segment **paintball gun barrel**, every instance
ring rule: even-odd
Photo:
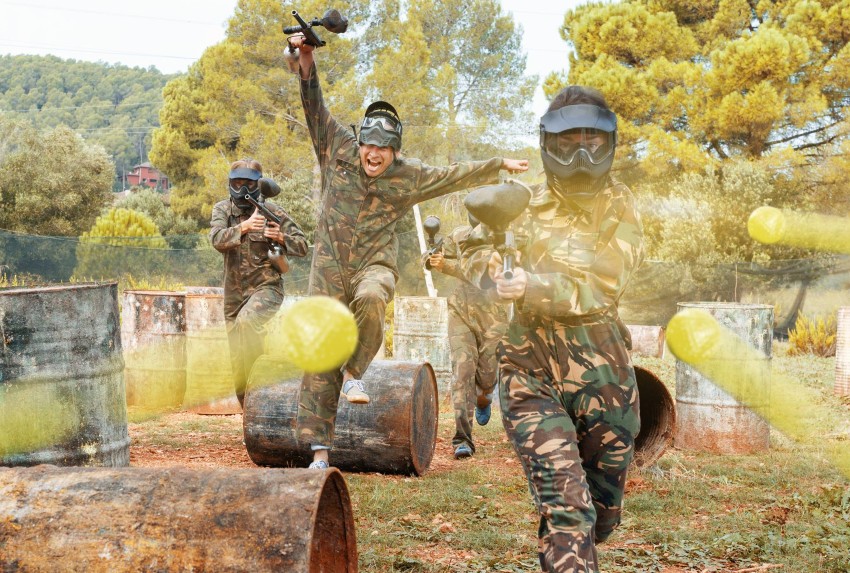
[[[275,241],[269,240],[269,247],[268,254],[269,260],[272,265],[279,273],[284,274],[289,270],[289,264],[280,244]],[[258,201],[251,196],[246,194],[245,199],[259,211],[267,221],[271,221],[281,226],[283,220],[272,212],[265,204],[264,198],[261,194]]]
[[[442,247],[443,241],[442,237],[437,241],[436,236],[440,229],[441,222],[438,216],[427,216],[423,223],[423,228],[428,237],[429,250],[426,253],[425,268],[430,270],[431,266],[429,260],[430,256],[436,254]]]
[[[513,232],[509,229],[510,223],[518,217],[526,208],[531,198],[531,191],[525,186],[512,180],[506,183],[481,187],[468,194],[464,201],[464,205],[473,216],[489,228],[492,234],[494,247],[502,255],[504,276],[508,279],[513,278],[513,264],[516,248]]]

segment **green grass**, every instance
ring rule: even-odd
[[[608,542],[599,547],[601,570],[607,573],[722,573],[760,567],[765,571],[787,573],[850,573],[850,482],[822,457],[819,444],[798,444],[773,431],[770,450],[752,455],[714,455],[670,448],[655,466],[629,474],[623,523]],[[360,570],[365,573],[415,572],[428,573],[537,572],[537,517],[521,468],[504,434],[498,409],[488,427],[475,426],[476,456],[459,462],[450,457],[454,421],[448,402],[442,400],[435,457],[429,471],[421,477],[345,473],[354,509]],[[800,404],[800,417],[810,417],[823,428],[823,436],[850,444],[850,401],[833,396],[835,358],[787,357],[778,346],[773,355],[774,371],[817,392],[817,405]],[[227,436],[231,443],[242,428],[230,417],[202,416],[170,425],[153,419],[137,425],[146,445],[176,446],[190,434],[213,445]],[[664,359],[635,358],[637,363],[655,373],[675,394],[675,361],[669,356]]]
[[[820,457],[817,445],[799,445],[772,431],[770,451],[752,455],[717,455],[669,449],[654,467],[630,473],[623,524],[607,543],[599,547],[601,570],[610,573],[723,572],[773,564],[769,571],[841,573],[850,571],[850,482]],[[473,459],[457,463],[449,458],[453,419],[443,402],[435,467],[423,477],[398,477],[369,474],[346,474],[355,507],[361,572],[369,573],[405,571],[429,573],[537,571],[537,518],[524,477],[503,432],[497,410],[490,425],[474,429],[480,448]],[[835,359],[785,356],[781,346],[774,351],[773,371],[819,391],[819,408],[812,410],[801,404],[801,416],[815,415],[827,434],[846,434],[850,425],[850,404],[832,394]],[[675,360],[668,355],[665,359],[636,358],[636,362],[659,377],[675,396]]]

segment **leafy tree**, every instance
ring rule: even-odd
[[[621,163],[634,180],[646,174],[654,178],[684,172],[701,172],[733,157],[760,162],[768,170],[790,176],[788,181],[810,181],[807,198],[823,207],[834,207],[836,199],[847,206],[847,179],[836,177],[837,171],[847,166],[846,143],[850,131],[845,110],[850,102],[850,11],[843,0],[722,0],[714,3],[689,0],[624,0],[613,3],[591,3],[567,12],[561,32],[564,39],[574,47],[568,78],[549,76],[544,86],[550,97],[567,82],[594,86],[603,92],[621,119]]]
[[[77,250],[77,265],[73,276],[82,279],[118,278],[128,273],[137,276],[146,276],[156,273],[163,265],[164,255],[161,251],[167,248],[167,244],[152,219],[143,213],[123,208],[113,208],[98,218],[90,230],[82,234]]]
[[[6,152],[0,158],[0,228],[30,234],[60,236],[76,236],[90,227],[102,208],[111,201],[112,164],[102,147],[88,144],[78,135],[66,127],[59,127],[51,131],[41,132],[21,124],[11,127],[0,118],[0,123],[7,126],[3,131],[11,138],[3,143]]]
[[[345,35],[322,34],[329,45],[316,53],[326,102],[343,124],[358,124],[366,104],[375,99],[388,99],[398,108],[406,127],[404,152],[434,162],[493,155],[506,141],[515,142],[518,122],[526,134],[531,123],[523,108],[534,90],[534,79],[524,78],[525,59],[520,50],[519,34],[511,17],[503,14],[496,0],[477,0],[467,5],[444,0],[378,1],[355,0],[344,9],[352,24]],[[162,127],[155,131],[151,159],[175,181],[172,204],[175,211],[207,224],[213,204],[225,194],[229,161],[245,156],[256,157],[278,182],[313,180],[315,159],[303,119],[297,78],[290,75],[283,58],[286,42],[281,27],[292,24],[290,10],[295,7],[303,16],[323,14],[326,5],[310,0],[296,4],[259,0],[241,0],[229,25],[226,40],[208,49],[186,76],[171,81],[164,90],[165,103],[160,118]]]
[[[197,225],[193,220],[175,214],[165,202],[161,194],[149,188],[135,190],[126,198],[116,203],[116,207],[122,208],[142,213],[149,217],[160,231],[171,248],[189,249],[195,246],[200,238]]]
[[[22,119],[39,129],[55,128],[60,125],[66,125],[84,136],[88,142],[102,145],[113,159],[120,172],[129,171],[132,166],[147,161],[147,152],[150,147],[151,130],[159,125],[158,115],[162,102],[162,89],[173,75],[165,75],[153,68],[146,69],[62,59],[54,56],[0,56],[0,106],[8,117]]]

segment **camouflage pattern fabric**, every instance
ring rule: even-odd
[[[486,268],[493,249],[481,227],[460,226],[443,239],[444,264],[441,272],[460,279],[460,283],[447,298],[449,336],[453,376],[452,398],[455,416],[456,432],[452,440],[453,448],[465,443],[475,452],[475,447],[472,437],[474,407],[485,407],[490,404],[497,378],[496,346],[504,335],[507,328],[506,305],[497,301],[491,285],[486,291],[479,286],[483,277],[489,279]]]
[[[357,288],[379,289],[387,302],[393,298],[397,271],[398,242],[395,230],[398,222],[416,203],[466,188],[497,182],[502,158],[456,163],[446,167],[430,167],[417,159],[399,158],[379,177],[369,179],[361,169],[358,142],[352,130],[332,117],[324,102],[315,64],[307,80],[301,80],[301,95],[306,119],[321,173],[320,209],[314,241],[315,245],[310,274],[309,295],[330,295],[350,306],[355,314],[362,316],[359,347],[353,358],[343,367],[359,378],[371,362],[383,338],[384,314],[378,306],[365,311],[358,309],[362,297]],[[331,446],[338,396],[332,398],[333,388],[325,388],[337,374],[330,373],[325,375],[307,376],[303,379],[298,421],[298,435],[302,442]],[[375,272],[381,275],[374,286]]]
[[[241,233],[239,226],[252,215],[253,209],[243,210],[236,207],[229,198],[214,204],[211,221],[210,240],[214,248],[224,254],[224,308],[235,390],[238,400],[243,403],[246,384],[253,363],[263,351],[264,326],[275,314],[283,301],[284,293],[282,276],[272,267],[268,258],[269,240],[259,232]],[[304,233],[282,208],[267,200],[266,206],[283,220],[281,230],[285,236],[283,251],[286,256],[304,257],[309,249]]]
[[[500,393],[504,426],[525,470],[532,496],[540,514],[539,553],[541,567],[547,572],[597,572],[598,566],[595,544],[605,540],[620,523],[627,469],[634,455],[634,439],[640,429],[639,404],[634,371],[620,327],[616,304],[642,258],[642,232],[632,195],[625,186],[613,182],[593,200],[561,204],[547,189],[537,188],[529,208],[514,227],[522,237],[521,264],[528,274],[528,287],[505,337],[498,346]]]

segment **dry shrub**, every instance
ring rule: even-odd
[[[835,314],[824,317],[816,317],[810,318],[799,312],[794,328],[789,331],[789,342],[788,355],[812,354],[823,357],[831,357],[836,355],[837,323]]]

